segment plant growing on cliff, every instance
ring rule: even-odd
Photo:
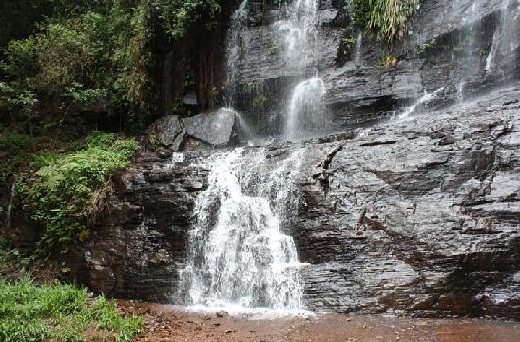
[[[354,5],[354,20],[357,25],[368,31],[375,33],[378,39],[388,43],[393,50],[396,40],[406,37],[407,24],[408,19],[413,13],[419,0],[355,0]]]
[[[81,150],[60,155],[50,153],[46,155],[40,155],[33,164],[34,172],[26,175],[19,181],[17,191],[27,214],[41,229],[37,252],[42,255],[51,255],[50,251],[59,251],[65,254],[74,243],[87,239],[90,233],[89,228],[103,208],[104,201],[111,191],[111,175],[118,169],[126,167],[138,146],[135,140],[120,140],[113,134],[94,132],[87,139],[87,147]]]
[[[416,54],[419,56],[423,56],[426,52],[427,51],[436,47],[437,46],[437,42],[435,38],[431,38],[433,39],[428,40],[423,43],[418,45],[416,48]]]

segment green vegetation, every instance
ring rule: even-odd
[[[269,56],[278,54],[280,50],[280,44],[279,46],[278,42],[273,42],[269,48],[267,52],[267,53]]]
[[[0,106],[10,112],[11,118],[17,121],[39,121],[44,113],[38,112],[37,102],[53,103],[51,110],[65,111],[79,105],[91,104],[106,98],[111,108],[125,108],[130,114],[130,118],[146,110],[150,84],[148,72],[149,54],[146,45],[150,37],[149,20],[149,8],[143,4],[129,10],[123,1],[116,1],[99,13],[93,9],[85,8],[83,13],[70,13],[66,16],[57,16],[40,25],[39,33],[22,40],[12,40],[8,45],[2,67],[7,79],[0,88]],[[26,113],[31,113],[33,117],[27,118]]]
[[[347,37],[342,39],[341,44],[343,51],[344,54],[347,55],[351,53],[356,43],[357,39],[355,36],[349,36]]]
[[[93,299],[86,296],[86,291],[59,284],[36,286],[26,279],[14,281],[27,267],[41,264],[54,267],[50,278],[59,274],[63,259],[75,244],[87,240],[112,190],[111,176],[128,165],[138,145],[136,141],[118,138],[115,134],[95,132],[87,135],[92,128],[133,132],[140,131],[149,119],[157,116],[156,109],[165,110],[155,101],[162,85],[157,76],[163,69],[160,60],[165,55],[180,61],[174,65],[191,70],[182,72],[180,77],[185,77],[184,89],[197,90],[200,73],[197,57],[193,51],[200,45],[191,43],[208,30],[213,30],[221,11],[219,0],[1,0],[0,5],[0,168],[0,185],[7,190],[14,179],[17,195],[9,199],[8,207],[3,196],[0,215],[0,341],[32,341],[129,340],[142,326],[142,321],[131,318],[123,319],[104,298]],[[10,239],[19,228],[14,221],[4,227],[5,211],[9,206],[18,216],[24,213],[36,230],[36,250],[4,250],[16,243]],[[182,104],[182,86],[179,94],[175,93],[176,102]]]
[[[117,311],[115,303],[108,300],[104,297],[90,298],[85,289],[78,289],[70,285],[64,285],[57,282],[36,286],[26,276],[14,283],[9,283],[4,279],[0,277],[0,341],[11,342],[40,341],[83,341],[90,340],[103,341],[107,340],[124,341],[129,341],[137,334],[142,331],[144,326],[142,318],[131,316],[123,317]]]
[[[382,57],[381,60],[381,65],[386,67],[389,68],[395,67],[398,61],[398,57],[395,55],[391,53],[385,52]]]
[[[8,22],[7,32],[0,34],[0,120],[3,113],[7,113],[11,122],[40,128],[49,117],[66,117],[69,112],[78,112],[85,108],[98,108],[101,103],[103,112],[110,113],[117,112],[122,118],[123,128],[134,129],[153,108],[154,89],[152,80],[154,72],[153,53],[162,48],[154,46],[156,39],[180,40],[194,22],[204,22],[209,30],[214,28],[217,16],[221,11],[219,0],[106,0],[74,1],[56,0],[15,2],[11,0],[6,0],[5,11],[0,11],[0,22]],[[14,26],[22,23],[32,28],[23,34],[15,34]],[[18,17],[9,16],[24,11],[30,14]],[[48,17],[32,12],[42,10]]]
[[[354,20],[357,25],[366,30],[375,33],[378,38],[390,45],[392,50],[397,40],[406,37],[406,24],[408,19],[413,13],[419,0],[354,0]]]
[[[417,55],[422,56],[424,55],[426,51],[434,48],[437,46],[437,42],[435,38],[433,38],[421,44],[416,47],[416,51]]]
[[[210,30],[216,23],[211,19],[215,19],[216,15],[220,13],[221,9],[219,2],[219,0],[152,0],[151,3],[159,13],[161,19],[166,32],[174,39],[178,39],[182,37],[190,23],[202,18],[206,19],[206,25]]]
[[[252,107],[255,109],[265,109],[265,107],[268,101],[268,99],[266,95],[262,93],[257,93],[253,98],[252,103]]]
[[[17,192],[23,204],[24,209],[30,217],[41,229],[37,251],[39,255],[48,256],[52,250],[66,253],[74,243],[86,240],[90,235],[89,226],[94,222],[103,208],[104,201],[111,192],[111,176],[116,170],[127,166],[138,145],[135,140],[120,140],[113,134],[94,132],[87,139],[86,147],[77,151],[60,154],[53,153],[41,154],[36,157],[31,165],[33,172],[25,174],[17,183]]]

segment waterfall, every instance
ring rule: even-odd
[[[404,108],[401,112],[398,117],[399,120],[404,120],[410,117],[410,115],[414,113],[416,111],[417,107],[427,103],[437,98],[444,90],[445,92],[445,87],[442,87],[430,93],[426,92],[410,106]]]
[[[324,114],[325,108],[323,101],[323,97],[325,94],[325,89],[323,81],[319,78],[312,78],[300,82],[294,89],[289,105],[287,117],[287,124],[285,136],[289,139],[298,139],[304,136],[305,133],[325,127],[327,123],[327,119]]]
[[[295,245],[293,239],[281,231],[282,225],[295,210],[297,202],[295,191],[291,186],[291,181],[297,174],[298,164],[301,157],[299,152],[293,154],[275,167],[267,161],[264,150],[248,150],[238,148],[232,151],[213,154],[208,164],[210,171],[208,178],[208,188],[197,198],[195,210],[195,221],[188,238],[189,251],[186,266],[182,271],[181,278],[184,282],[182,288],[188,305],[210,308],[219,308],[243,310],[263,308],[274,310],[296,310],[302,308],[302,299],[303,287],[298,270],[300,266]]]
[[[314,53],[316,48],[317,36],[317,28],[319,23],[318,16],[318,0],[296,0],[288,7],[288,18],[277,23],[278,29],[281,33],[284,45],[283,48],[285,59],[286,71],[290,71],[305,72],[309,66],[313,67]]]
[[[476,37],[477,32],[476,27],[479,17],[479,11],[477,11],[477,3],[473,2],[465,17],[461,20],[468,23],[467,29],[461,38],[461,43],[463,46],[462,56],[464,61],[462,62],[461,69],[456,77],[456,82],[455,87],[457,92],[456,99],[461,104],[464,100],[467,84],[475,74],[475,71],[479,69],[479,56],[475,56],[476,42],[477,44]],[[454,6],[459,4],[454,2]]]
[[[361,53],[362,53],[361,49],[362,45],[363,31],[361,30],[360,29],[357,35],[354,55],[355,53],[354,61],[355,65],[357,68],[361,68],[363,66],[362,61],[363,63]]]
[[[289,15],[287,20],[280,23],[279,28],[283,35],[284,39],[285,63],[289,71],[296,70],[305,75],[309,73],[315,77],[305,79],[296,85],[292,92],[286,108],[285,133],[285,138],[292,140],[304,138],[307,134],[323,129],[328,120],[323,101],[323,97],[326,93],[324,84],[321,78],[317,77],[318,69],[315,58],[317,45],[317,35],[319,26],[318,9],[318,0],[296,0],[289,9]]]

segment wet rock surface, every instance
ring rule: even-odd
[[[503,23],[516,28],[516,17],[509,21],[507,14],[518,12],[518,2],[512,2],[505,12],[502,1],[456,1],[425,1],[415,20],[414,32],[405,45],[398,47],[399,61],[394,69],[379,66],[381,46],[364,36],[358,61],[354,56],[341,65],[336,62],[338,45],[348,28],[331,17],[340,14],[335,2],[323,1],[320,7],[323,29],[319,34],[324,43],[315,60],[327,89],[324,101],[334,115],[334,127],[339,133],[299,143],[277,142],[265,147],[247,147],[252,150],[265,149],[265,159],[275,166],[297,150],[303,150],[298,184],[301,198],[293,216],[282,220],[282,230],[294,237],[301,262],[310,264],[301,271],[305,285],[304,302],[308,309],[318,311],[404,314],[430,317],[463,316],[503,317],[520,320],[520,104],[518,44],[507,57],[495,55],[505,43]],[[217,131],[215,123],[213,116],[191,118],[182,124],[182,153],[172,155],[179,133],[161,136],[161,143],[168,151],[141,155],[134,166],[116,179],[116,188],[103,224],[96,229],[91,240],[73,259],[77,278],[95,291],[121,297],[180,304],[179,291],[180,270],[185,266],[187,236],[197,195],[207,187],[207,159],[211,151],[196,151],[235,143],[236,116]],[[282,73],[284,66],[273,45],[277,38],[266,27],[280,14],[271,2],[250,1],[249,11],[271,6],[250,24],[243,38],[251,54],[240,61],[242,102],[238,101],[247,122],[268,131],[272,125],[280,127],[280,119],[272,118],[269,108],[251,109],[246,102],[277,93],[275,102],[287,100],[288,93],[274,91],[310,75]],[[401,117],[402,109],[426,92],[439,94]],[[433,38],[437,47],[418,52],[418,47]],[[168,130],[179,132],[173,119],[163,124]],[[509,83],[513,87],[496,90],[496,85]]]
[[[274,165],[285,160],[294,151],[303,149],[300,173],[296,180],[301,189],[300,203],[295,215],[284,220],[282,229],[294,237],[301,262],[310,264],[301,270],[305,286],[304,301],[307,308],[315,311],[405,314],[430,317],[463,316],[520,318],[520,130],[520,88],[508,88],[443,111],[413,114],[404,120],[397,118],[373,127],[346,134],[338,134],[293,144],[277,143],[262,148],[266,159]],[[183,299],[178,297],[179,273],[185,262],[187,237],[196,196],[207,187],[207,168],[204,163],[211,151],[183,152],[182,160],[175,163],[152,154],[142,156],[134,167],[120,176],[105,225],[96,231],[84,254],[84,280],[94,290],[122,297],[181,304]],[[253,153],[259,147],[250,147]]]
[[[214,147],[221,147],[236,144],[238,137],[238,126],[236,116],[236,112],[226,108],[222,108],[214,112],[196,115],[192,117],[185,118],[183,122],[185,126],[187,137],[192,139]],[[186,144],[190,145],[189,139]]]
[[[429,108],[440,108],[488,90],[497,85],[520,77],[520,38],[516,33],[520,25],[518,2],[502,0],[458,0],[423,1],[411,20],[407,38],[392,52],[369,34],[360,33],[340,1],[320,1],[318,18],[320,27],[315,38],[319,43],[309,67],[316,66],[326,88],[324,101],[333,117],[334,127],[345,129],[374,124],[425,94],[440,90],[443,94],[429,103]],[[285,88],[291,89],[298,80],[316,76],[308,70],[292,70],[285,65],[283,51],[279,51],[282,40],[279,30],[272,23],[283,14],[283,8],[275,2],[250,1],[248,5],[249,17],[259,19],[249,23],[248,29],[242,33],[243,55],[235,67],[240,69],[238,100],[236,106],[248,122],[270,121],[269,127],[262,127],[262,132],[275,133],[281,117],[285,115],[286,107],[257,109],[257,99],[266,96],[270,98],[277,93],[276,103],[288,103],[291,92],[279,92]],[[396,56],[397,64],[391,68],[382,64],[384,54]],[[359,47],[345,48],[344,39],[356,41]]]
[[[186,235],[189,227],[195,199],[198,193],[207,186],[207,169],[195,166],[207,157],[206,152],[193,152],[188,154],[179,162],[174,162],[169,158],[160,158],[155,154],[142,154],[132,167],[119,176],[115,181],[115,193],[111,200],[102,226],[97,227],[87,245],[82,248],[72,260],[75,277],[88,285],[94,291],[125,298],[142,298],[157,302],[170,302],[176,296],[180,270],[185,259]]]
[[[232,146],[238,144],[238,124],[237,113],[230,109],[222,108],[212,112],[200,114],[190,117],[182,118],[177,115],[171,115],[163,117],[152,124],[147,130],[145,134],[145,143],[149,149],[161,152],[166,155],[179,151],[188,150],[196,150]]]
[[[520,201],[518,131],[520,124],[518,90],[504,90],[449,110],[416,115],[406,120],[395,119],[385,124],[361,131],[354,140],[314,146],[308,150],[316,149],[316,156],[322,156],[312,176],[302,181],[303,195],[298,221],[293,229],[301,261],[312,264],[303,271],[306,289],[305,300],[309,308],[316,310],[410,313],[423,316],[471,315],[476,316],[499,316],[519,319],[520,305],[518,274],[520,270]]]

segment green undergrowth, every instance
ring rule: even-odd
[[[129,341],[137,334],[143,330],[144,323],[141,317],[133,316],[123,316],[116,310],[116,304],[102,296],[94,298],[89,296],[86,289],[79,289],[71,285],[65,285],[58,282],[40,285],[36,285],[27,277],[22,277],[19,281],[9,283],[5,279],[0,277],[0,342],[53,341]]]
[[[139,145],[134,139],[127,140],[118,138],[115,134],[98,132],[93,132],[87,137],[84,147],[75,151],[62,153],[56,152],[41,153],[34,157],[29,171],[22,174],[17,182],[17,196],[21,202],[24,211],[40,230],[36,253],[41,256],[50,256],[58,251],[62,255],[67,253],[73,245],[89,238],[90,234],[90,229],[104,208],[105,200],[112,190],[111,176],[118,170],[127,166]]]

